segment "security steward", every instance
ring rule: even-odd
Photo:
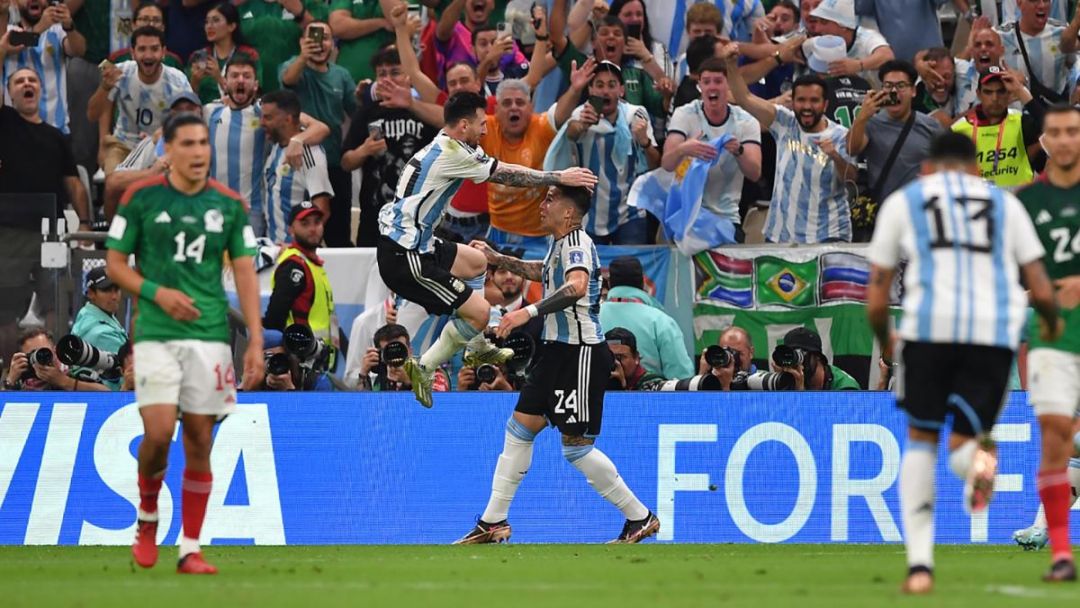
[[[292,242],[280,252],[271,282],[272,293],[263,319],[263,328],[283,331],[287,326],[297,323],[308,325],[316,337],[334,348],[329,364],[329,369],[334,370],[338,340],[338,331],[331,287],[324,266],[324,262],[315,252],[323,238],[325,217],[321,210],[309,201],[304,201],[292,208],[288,220],[288,229],[292,236]]]

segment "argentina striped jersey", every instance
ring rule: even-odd
[[[486,155],[480,147],[474,148],[440,131],[436,138],[411,158],[399,177],[394,202],[383,206],[379,215],[379,231],[405,249],[427,253],[433,250],[434,230],[452,199],[466,178],[478,184],[488,180],[495,172],[498,160]]]
[[[249,202],[252,214],[258,216],[264,212],[264,177],[262,171],[266,163],[267,145],[266,137],[260,123],[262,113],[260,104],[256,103],[241,109],[232,109],[219,101],[206,105],[203,112],[208,124],[212,154],[210,176],[225,184],[231,189],[239,193]]]
[[[265,167],[265,193],[267,228],[267,235],[275,244],[288,241],[287,220],[291,208],[305,200],[310,200],[321,195],[335,195],[328,177],[326,156],[321,146],[304,146],[302,167],[295,171],[287,161],[284,147],[274,144],[268,155]]]
[[[1026,210],[1015,196],[977,177],[958,172],[945,172],[919,178],[887,198],[879,211],[874,236],[866,256],[874,265],[894,269],[902,258],[907,260],[904,276],[903,314],[898,333],[906,341],[981,345],[1016,349],[1026,317],[1027,296],[1019,280],[1019,267],[1041,258],[1045,252]]]
[[[777,160],[774,187],[764,233],[766,240],[775,243],[818,243],[828,240],[851,241],[850,209],[845,188],[835,164],[820,148],[819,141],[830,140],[838,153],[850,163],[855,163],[847,152],[846,142],[847,128],[826,119],[826,129],[817,133],[806,132],[800,127],[796,114],[786,107],[776,105],[776,117],[769,129],[777,143]]]
[[[576,229],[551,244],[544,260],[542,275],[545,297],[551,295],[566,283],[566,274],[574,269],[585,270],[589,276],[587,293],[572,306],[544,316],[543,340],[560,342],[573,345],[602,343],[604,338],[600,322],[601,288],[601,265],[596,248],[592,240],[584,230]]]
[[[1019,0],[1001,0],[1000,5],[1002,24],[1020,20]],[[1048,14],[1049,18],[1055,20],[1063,22],[1068,22],[1069,18],[1068,13],[1068,8],[1069,0],[1052,0],[1050,10]],[[997,15],[989,16],[992,21],[996,20]]]
[[[1003,59],[1007,67],[1038,79],[1043,85],[1056,92],[1060,92],[1066,87],[1069,70],[1068,64],[1072,56],[1061,53],[1060,46],[1063,39],[1062,34],[1066,28],[1066,23],[1050,20],[1040,33],[1035,36],[1020,34],[1018,22],[1008,23],[994,29],[998,33],[1005,50]],[[1027,68],[1016,37],[1022,35],[1034,75]]]
[[[65,58],[63,43],[67,35],[60,24],[55,24],[40,35],[38,46],[33,48],[25,48],[17,53],[9,53],[3,62],[4,103],[11,108],[12,102],[6,86],[9,78],[19,69],[30,68],[37,73],[41,86],[39,114],[43,121],[59,129],[65,134],[69,134],[69,110],[67,100],[67,84]],[[16,26],[9,22],[7,31],[12,31]]]
[[[135,147],[144,136],[152,134],[163,125],[168,110],[167,105],[169,99],[180,91],[192,91],[187,77],[182,71],[162,65],[162,72],[157,81],[151,84],[143,83],[138,74],[138,63],[134,61],[126,61],[116,65],[122,74],[116,85],[109,93],[109,99],[114,102],[117,112],[117,120],[113,135],[125,145],[131,148]]]

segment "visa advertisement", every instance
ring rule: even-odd
[[[467,532],[486,505],[494,468],[517,396],[509,393],[456,393],[437,395],[434,409],[420,408],[410,394],[241,394],[239,409],[217,428],[212,459],[214,482],[202,539],[205,544],[447,544]],[[879,543],[901,541],[897,483],[906,420],[888,393],[682,393],[608,393],[598,446],[611,457],[630,486],[661,519],[660,542],[707,543]],[[127,545],[134,539],[137,449],[143,428],[131,394],[8,393],[0,406],[0,544]],[[1034,482],[1038,459],[1038,428],[1023,393],[1013,393],[996,429],[1000,462],[996,493],[988,512],[971,518],[961,509],[961,485],[938,459],[937,540],[946,543],[1008,543],[1013,530],[1028,526],[1039,504]],[[548,428],[537,437],[533,461],[509,513],[514,543],[603,542],[617,536],[624,520],[562,456],[558,433]],[[180,493],[183,453],[177,432],[159,503],[161,543],[176,544],[181,526]]]

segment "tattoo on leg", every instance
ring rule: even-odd
[[[593,445],[596,439],[578,435],[570,435],[562,434],[562,445],[567,446],[584,446]]]

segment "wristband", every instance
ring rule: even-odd
[[[156,294],[160,287],[160,286],[152,281],[144,279],[144,280],[140,288],[140,292],[139,294],[141,298],[153,301]]]
[[[538,316],[538,310],[536,305],[530,305],[526,306],[524,310],[529,314],[530,318],[534,318]]]
[[[545,36],[535,35],[535,40],[540,41],[549,41],[550,37],[551,36]]]
[[[780,52],[779,50],[774,52],[773,57],[773,58],[776,62],[778,66],[778,67],[781,66],[785,65]]]

